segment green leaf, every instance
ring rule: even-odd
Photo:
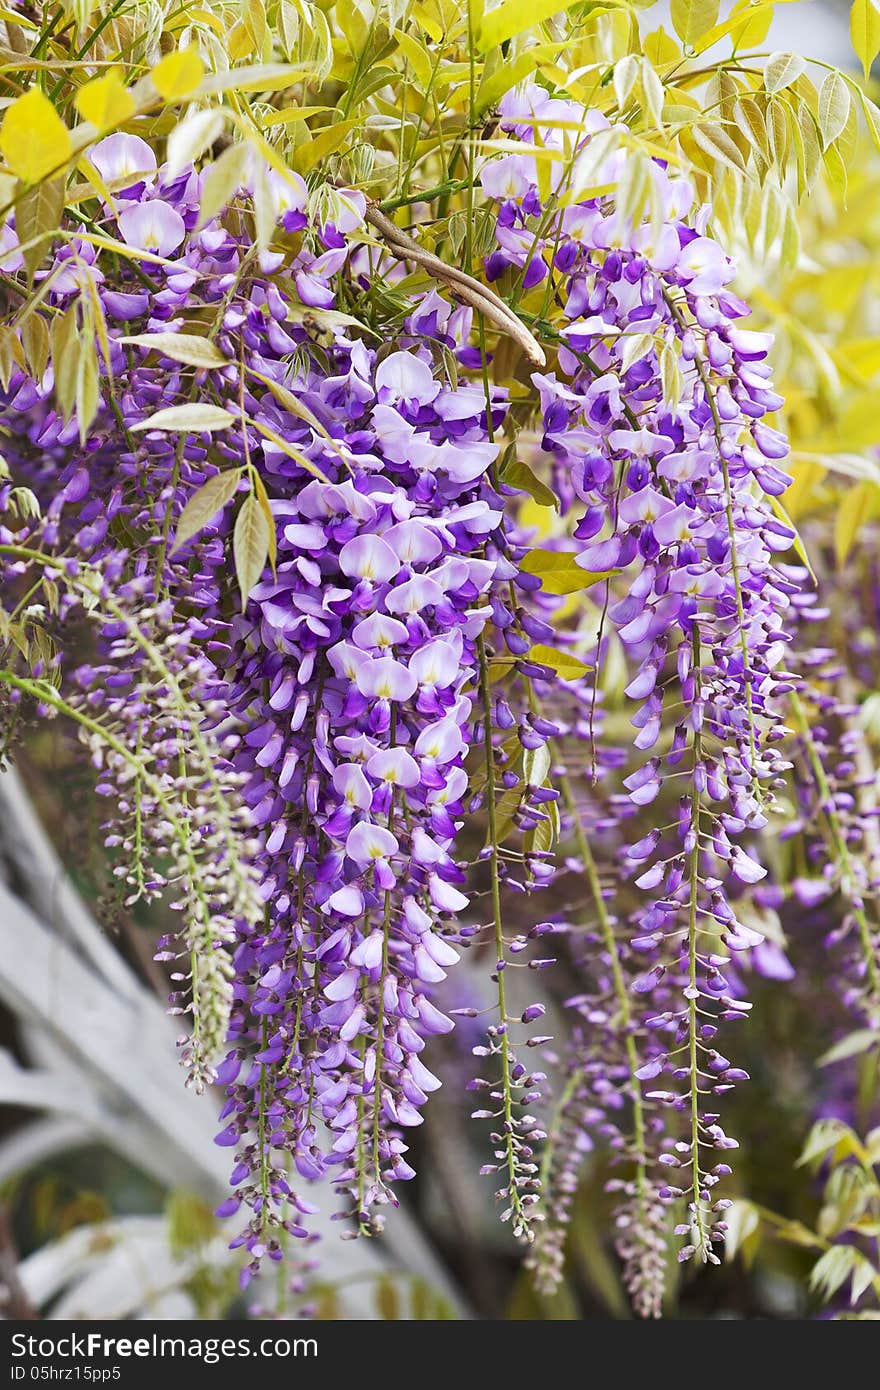
[[[540,788],[544,785],[551,766],[551,754],[547,744],[543,744],[535,749],[526,749],[523,754],[523,778],[527,785]]]
[[[207,170],[204,174],[201,193],[198,227],[202,227],[215,218],[230,202],[238,189],[246,181],[251,157],[251,150],[247,144],[237,143],[229,146]]]
[[[319,132],[307,143],[297,147],[294,158],[295,167],[299,173],[304,174],[319,164],[328,155],[338,148],[354,129],[360,125],[357,119],[347,119],[328,126]]]
[[[538,45],[530,48],[525,52],[518,54],[512,59],[501,62],[496,71],[489,73],[488,68],[484,71],[476,96],[475,107],[477,115],[495,106],[502,96],[513,87],[530,76],[535,71],[535,60],[539,52],[546,52],[553,46],[549,45]]]
[[[554,492],[543,482],[539,479],[529,465],[513,456],[501,471],[500,480],[504,485],[528,494],[536,502],[542,506],[559,510],[559,501]]]
[[[208,479],[193,495],[186,504],[179,518],[171,550],[172,554],[206,526],[228,503],[237,491],[242,475],[240,468],[222,472]]]
[[[764,78],[765,90],[771,94],[779,92],[792,84],[806,69],[806,60],[798,54],[783,52],[777,52],[770,56],[765,69]]]
[[[263,510],[255,496],[249,495],[244,501],[237,515],[233,536],[233,553],[237,578],[241,594],[243,611],[246,606],[249,595],[259,580],[267,563],[270,543],[270,532]]]
[[[271,507],[270,500],[263,480],[257,469],[252,469],[252,482],[256,499],[262,511],[268,527],[269,537],[268,559],[274,575],[277,555],[277,544],[276,523]]]
[[[859,95],[868,130],[875,148],[880,152],[880,108],[860,90]]]
[[[125,344],[135,345],[156,351],[163,355],[183,364],[205,369],[229,365],[229,360],[212,341],[199,335],[179,334],[168,332],[159,332],[122,337],[119,341]]]
[[[154,430],[165,430],[177,432],[210,432],[227,428],[236,422],[236,417],[221,407],[205,403],[193,403],[184,405],[169,407],[158,411],[147,419],[131,427],[133,433]]]
[[[841,135],[846,126],[849,115],[851,103],[849,88],[845,80],[838,71],[830,71],[824,79],[819,92],[818,107],[818,118],[825,148]]]
[[[855,53],[862,63],[864,78],[868,80],[872,65],[880,49],[880,12],[872,0],[854,0],[850,13],[850,34]]]
[[[51,245],[51,233],[58,229],[63,215],[65,202],[65,180],[59,177],[42,183],[23,193],[16,206],[16,222],[28,279],[32,280],[35,272],[42,263]]]
[[[535,549],[528,551],[521,562],[521,571],[540,577],[542,587],[548,594],[563,595],[585,589],[610,578],[616,571],[593,573],[577,566],[574,552]]]
[[[420,85],[419,89],[422,94],[427,92],[431,82],[433,64],[430,56],[424,47],[414,35],[407,33],[404,29],[396,28],[394,32],[394,36],[402,53]]]
[[[721,126],[716,123],[694,124],[691,133],[692,137],[697,145],[712,157],[734,168],[741,173],[746,173],[746,166],[739,149],[732,139]]]
[[[80,340],[76,388],[76,411],[81,445],[85,442],[89,428],[96,415],[99,401],[99,378],[97,352],[94,339]]]
[[[44,318],[39,313],[34,313],[23,323],[21,331],[22,343],[29,368],[35,381],[40,381],[45,371],[48,361],[50,345],[49,329]]]
[[[224,112],[216,107],[192,113],[170,133],[167,143],[167,160],[170,177],[174,177],[187,165],[196,161],[217,139],[223,130],[225,119]]]
[[[880,1043],[880,1035],[873,1029],[859,1029],[849,1034],[829,1049],[819,1057],[817,1065],[824,1067],[866,1052]]]
[[[50,333],[56,401],[65,421],[69,420],[75,404],[80,344],[77,320],[77,307],[75,302],[63,313],[54,319]]]
[[[713,28],[717,22],[720,6],[719,0],[671,0],[670,15],[674,30],[683,43],[692,47],[700,40],[705,32]]]
[[[530,649],[527,659],[551,668],[560,678],[568,680],[575,679],[585,674],[592,668],[570,652],[561,651],[543,644],[536,644]]]
[[[849,1126],[841,1120],[832,1117],[817,1121],[810,1132],[803,1150],[797,1161],[797,1166],[806,1166],[825,1156],[829,1151],[840,1146],[841,1150],[837,1157],[844,1157],[858,1148],[858,1140]]]

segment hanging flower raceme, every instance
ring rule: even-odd
[[[329,1168],[365,1226],[372,1206],[390,1199],[390,1182],[412,1176],[401,1132],[420,1121],[419,1109],[438,1082],[419,1058],[428,1037],[453,1025],[430,1001],[430,991],[458,956],[444,936],[467,905],[453,851],[467,781],[462,764],[469,740],[477,641],[490,615],[486,597],[496,569],[489,552],[500,506],[487,478],[498,448],[487,441],[483,392],[454,392],[433,373],[428,353],[394,352],[380,360],[358,343],[339,342],[331,375],[297,383],[297,393],[319,419],[347,421],[342,460],[321,444],[328,479],[303,482],[301,470],[282,460],[272,487],[279,542],[276,575],[257,586],[233,647],[232,704],[247,730],[236,765],[250,776],[245,795],[265,836],[263,892],[267,903],[265,931],[246,935],[237,951],[238,1000],[233,1052],[222,1074],[231,1086],[223,1143],[242,1144],[239,1193],[256,1206],[260,1228],[266,1191],[252,1180],[262,1152],[252,1135],[266,1134],[265,1146],[293,1152],[298,1171],[311,1178]],[[247,1042],[257,1041],[262,1092],[256,1092]]]
[[[458,351],[465,361],[471,314],[432,294],[414,303],[396,351],[376,353],[333,312],[335,277],[355,244],[362,200],[333,193],[334,222],[306,232],[304,185],[271,184],[294,259],[280,282],[273,278],[285,257],[253,250],[246,197],[218,220],[199,226],[201,179],[190,170],[170,179],[136,137],[113,136],[91,151],[97,167],[119,196],[108,228],[145,255],[140,271],[108,281],[90,243],[74,240],[45,300],[73,334],[98,310],[106,337],[96,416],[89,427],[81,394],[65,405],[63,383],[15,372],[7,397],[7,417],[28,422],[14,464],[50,510],[42,545],[81,556],[132,581],[147,614],[154,582],[160,595],[156,612],[181,624],[180,652],[196,637],[234,724],[208,713],[233,761],[259,844],[233,841],[259,879],[260,911],[237,914],[231,1052],[217,1074],[230,1090],[220,1142],[239,1147],[230,1212],[244,1199],[255,1209],[245,1239],[257,1262],[267,1246],[270,1217],[298,1236],[305,1202],[290,1195],[286,1154],[309,1179],[330,1168],[366,1226],[372,1204],[389,1199],[389,1182],[411,1176],[402,1135],[438,1082],[419,1057],[429,1036],[452,1027],[428,996],[458,956],[444,936],[467,902],[453,853],[463,794],[477,638],[491,613],[487,597],[496,569],[492,539],[502,505],[489,480],[505,399],[447,379],[442,365]],[[112,623],[100,634],[101,661],[77,674],[83,704],[102,705],[121,740],[136,741],[147,699],[125,700],[138,635]],[[230,638],[226,613],[225,540],[235,493],[244,495],[234,529],[237,556],[271,515],[273,576],[258,583]],[[217,935],[202,937],[192,967],[228,973],[220,951],[229,934],[217,918]],[[170,761],[172,736],[161,732],[165,695],[141,733]],[[104,747],[106,791],[125,792],[126,771]],[[178,791],[201,805],[202,787],[180,762]],[[114,414],[102,404],[112,376],[123,384]],[[177,332],[193,319],[207,321],[208,339]],[[125,852],[132,844],[129,829],[112,828],[110,839]],[[142,798],[132,812],[158,813],[155,797]]]
[[[738,326],[747,308],[726,289],[734,271],[720,247],[704,233],[705,217],[698,212],[687,223],[692,190],[657,165],[648,166],[648,212],[627,215],[602,198],[578,202],[579,186],[614,184],[622,166],[617,134],[577,108],[534,88],[505,102],[504,128],[553,152],[549,182],[565,211],[542,207],[534,158],[526,151],[486,168],[483,186],[500,201],[498,248],[486,264],[491,275],[507,274],[543,301],[558,343],[558,374],[535,375],[555,490],[577,512],[573,559],[605,589],[602,635],[613,634],[627,661],[635,732],[624,789],[635,808],[671,802],[671,828],[655,828],[627,849],[624,862],[645,899],[633,918],[629,947],[644,963],[630,990],[641,1016],[643,1056],[629,1083],[630,1097],[645,1082],[644,1102],[681,1112],[682,1134],[658,1159],[670,1170],[665,1197],[686,1197],[689,1238],[683,1252],[715,1261],[711,1245],[724,1234],[713,1189],[726,1171],[730,1141],[721,1126],[714,1099],[744,1075],[715,1047],[719,1021],[746,1017],[750,1004],[730,995],[723,971],[729,951],[751,947],[756,935],[737,921],[729,888],[758,881],[765,871],[742,841],[765,826],[768,795],[783,769],[779,698],[789,687],[775,673],[785,652],[784,617],[794,585],[774,559],[793,539],[764,498],[787,485],[777,462],[788,452],[785,440],[763,418],[782,404],[768,383],[767,337]],[[593,134],[566,137],[566,126]]]

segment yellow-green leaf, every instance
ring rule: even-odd
[[[309,142],[298,147],[295,153],[294,161],[297,171],[304,174],[316,166],[329,154],[336,150],[359,123],[356,119],[348,119],[329,126],[320,131]]]
[[[28,365],[35,381],[41,381],[48,362],[50,344],[49,331],[45,320],[39,313],[33,313],[24,323],[21,330],[22,342]]]
[[[543,590],[554,595],[563,595],[579,591],[609,578],[614,571],[595,573],[577,566],[574,552],[539,549],[532,549],[526,553],[520,565],[523,572],[540,577]]]
[[[728,21],[729,31],[735,48],[752,48],[762,45],[768,34],[773,18],[773,3],[755,3],[755,0],[738,0],[732,11]]]
[[[147,419],[132,426],[132,431],[166,430],[176,432],[210,432],[226,428],[235,423],[237,417],[221,407],[206,403],[193,403],[161,409]]]
[[[481,52],[485,53],[517,34],[536,27],[544,21],[572,7],[578,0],[502,0],[501,4],[481,17],[478,36],[478,46]]]
[[[869,78],[871,68],[880,48],[880,11],[872,0],[854,0],[850,13],[850,32],[854,51],[862,64],[865,81]]]
[[[832,143],[845,129],[849,115],[851,103],[849,88],[845,80],[838,71],[830,71],[824,79],[819,92],[818,107],[818,117],[824,148]]]
[[[70,134],[51,102],[39,88],[34,87],[7,107],[0,130],[0,151],[10,170],[26,184],[36,183],[64,164],[72,155],[72,143]]]
[[[306,423],[325,440],[327,444],[340,458],[349,467],[349,461],[341,447],[307,405],[282,384],[253,368],[245,367],[248,372],[267,387],[276,400],[289,412]]]
[[[504,485],[528,494],[541,506],[559,510],[559,501],[555,494],[534,472],[528,464],[514,457],[502,470],[500,480]]]
[[[560,651],[543,644],[536,644],[529,650],[528,660],[549,667],[563,679],[569,680],[577,678],[587,673],[591,668],[579,658],[567,651]]]
[[[233,535],[233,553],[236,572],[242,599],[242,609],[246,607],[248,597],[260,578],[266,565],[269,553],[270,535],[268,523],[260,503],[253,495],[249,495],[244,501],[237,515]]]
[[[205,74],[205,69],[198,52],[193,46],[170,53],[163,58],[150,74],[155,87],[166,101],[175,101],[189,96],[200,84]]]
[[[711,122],[693,126],[691,133],[692,137],[697,145],[714,159],[719,160],[743,173],[747,170],[742,155],[733,140],[720,125]]]
[[[65,421],[69,420],[75,404],[80,345],[77,321],[77,307],[75,301],[68,310],[54,319],[51,330],[51,352],[56,398],[59,409]]]
[[[58,229],[63,215],[65,199],[65,180],[61,177],[45,180],[28,189],[19,199],[16,212],[17,228],[26,270],[30,280],[42,263],[52,243],[51,234]]]
[[[412,35],[399,28],[394,30],[394,36],[401,51],[408,63],[420,85],[420,89],[422,93],[426,92],[431,82],[432,70],[432,62],[429,55],[421,43]]]
[[[880,108],[868,97],[860,91],[859,96],[869,133],[876,149],[880,152]]]
[[[671,0],[670,15],[675,32],[684,44],[693,47],[707,30],[711,30],[716,24],[720,7],[719,0]]]
[[[163,355],[183,364],[205,369],[229,365],[229,360],[210,339],[196,335],[159,332],[127,336],[120,339],[121,343],[134,345],[157,351]]]
[[[123,124],[134,114],[136,106],[133,96],[124,85],[118,71],[114,69],[88,83],[77,92],[74,103],[79,114],[101,132]]]
[[[783,52],[775,52],[769,59],[765,69],[764,78],[765,91],[772,94],[779,92],[792,84],[804,71],[806,67],[806,60],[798,54]]]
[[[172,553],[204,528],[228,503],[235,494],[241,480],[241,469],[234,469],[222,472],[208,479],[187,502],[179,518],[172,547]]]
[[[191,114],[177,126],[168,137],[167,148],[169,174],[174,176],[190,163],[194,163],[205,150],[214,143],[223,131],[225,117],[222,109],[212,108]]]
[[[252,469],[252,483],[255,497],[262,511],[267,523],[269,538],[268,559],[274,575],[277,555],[277,539],[275,518],[272,512],[270,500],[262,478],[257,469]]]
[[[198,227],[202,227],[219,214],[229,203],[240,186],[245,182],[251,158],[251,151],[247,145],[237,143],[229,146],[207,170],[203,180]]]
[[[96,345],[94,339],[90,337],[87,341],[83,339],[80,343],[76,389],[76,411],[79,430],[80,443],[84,444],[90,427],[97,412],[99,401],[99,377]]]

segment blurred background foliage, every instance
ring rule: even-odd
[[[403,225],[419,221],[423,245],[467,268],[485,250],[467,171],[499,145],[492,115],[505,90],[528,78],[570,94],[626,123],[627,171],[616,194],[621,206],[640,212],[648,195],[644,161],[662,157],[686,170],[711,208],[710,226],[739,262],[738,289],[754,308],[753,324],[775,333],[774,365],[792,445],[794,482],[781,502],[799,529],[819,579],[849,606],[874,582],[880,510],[880,94],[870,72],[880,43],[880,12],[870,0],[837,6],[743,0],[722,10],[716,0],[672,0],[671,5],[545,0],[344,0],[97,3],[0,6],[0,99],[6,108],[35,81],[65,124],[50,160],[25,201],[38,265],[65,205],[87,225],[93,178],[80,156],[96,132],[124,125],[184,160],[213,155],[217,203],[241,175],[244,146],[307,177],[313,200],[332,197],[333,184],[355,183]],[[731,1124],[741,1140],[733,1257],[718,1271],[672,1272],[668,1317],[792,1318],[812,1315],[849,1281],[871,1284],[850,1235],[880,1239],[877,1129],[877,1051],[820,1067],[815,1062],[847,1027],[842,1006],[825,986],[822,922],[800,907],[793,980],[753,979],[754,1018],[738,1042],[752,1082],[733,1099]],[[16,1310],[102,1314],[100,1283],[86,1281],[105,1253],[126,1246],[132,1260],[150,1258],[146,1238],[160,1229],[169,1277],[133,1307],[143,1316],[226,1316],[243,1311],[206,1194],[163,1183],[103,1142],[79,1144],[21,1162],[3,1161],[31,1113],[13,1100],[2,1120],[3,1263]],[[438,1039],[437,1064],[445,1082],[415,1139],[417,1178],[407,1199],[415,1225],[439,1255],[464,1308],[481,1318],[626,1318],[627,1305],[610,1247],[602,1160],[588,1161],[571,1231],[567,1278],[552,1301],[536,1294],[477,1174],[484,1138],[461,1099],[471,1040],[465,1020],[451,1038]],[[151,950],[167,924],[160,909],[130,914],[118,904],[98,833],[100,812],[65,731],[46,725],[28,736],[17,765],[70,877],[133,974],[161,1000],[168,988]],[[329,1319],[350,1310],[345,1291],[360,1286],[359,1315],[391,1319],[455,1316],[455,1303],[432,1280],[398,1269],[344,1271],[266,1305]],[[51,349],[10,290],[0,329],[0,372],[7,372],[20,328],[33,363]],[[37,156],[7,139],[0,171],[0,205],[21,199],[21,160]],[[2,1043],[16,1067],[29,1057],[27,1033],[11,1008],[2,1014]],[[351,309],[367,323],[392,319],[398,307],[393,283]],[[456,1003],[480,1003],[481,973],[467,962],[455,983]],[[517,391],[527,378],[501,346],[494,371]],[[81,379],[96,341],[81,340],[67,366]],[[538,494],[523,519],[546,531],[554,525]],[[517,297],[523,317],[542,313],[541,289]],[[869,698],[862,707],[875,747],[880,722]],[[512,933],[531,924],[533,908],[524,900]],[[605,675],[610,708],[618,697],[612,661]],[[44,1278],[47,1249],[63,1271]],[[408,294],[429,280],[416,272],[405,281]],[[875,632],[873,601],[864,605],[864,623]],[[174,55],[199,53],[191,71]],[[163,80],[148,77],[170,58]]]

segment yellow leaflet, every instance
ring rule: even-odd
[[[747,0],[746,6],[736,11],[724,22],[706,31],[695,43],[695,53],[702,53],[726,36],[731,35],[735,47],[751,47],[762,42],[767,34],[773,14],[773,3],[766,3],[752,6]]]
[[[289,107],[264,118],[260,121],[261,128],[265,130],[278,125],[284,125],[296,123],[304,120],[317,113],[324,113],[335,108],[317,105],[315,106]]]
[[[74,206],[79,202],[97,192],[111,208],[116,209],[116,204],[113,196],[103,179],[87,157],[83,156],[77,163],[76,167],[86,180],[87,186],[79,185],[69,190],[67,205]]]
[[[190,95],[200,84],[205,74],[205,69],[197,50],[191,47],[168,54],[151,72],[152,83],[166,101],[174,101]]]
[[[134,99],[123,83],[118,70],[114,70],[88,83],[77,92],[74,104],[80,115],[102,132],[122,124],[132,116],[136,108]]]
[[[413,18],[435,43],[439,41],[443,34],[443,27],[438,21],[436,16],[432,16],[424,5],[417,3],[412,6],[411,13]]]
[[[502,4],[481,18],[478,36],[478,48],[484,53],[517,34],[533,28],[562,11],[571,8],[577,0],[541,0],[503,0]]]
[[[853,48],[863,67],[864,79],[868,80],[873,62],[880,50],[880,14],[872,0],[854,0],[850,14],[850,30]]]
[[[564,679],[574,679],[586,673],[591,668],[578,657],[569,651],[561,651],[543,644],[537,644],[531,648],[528,654],[528,659],[549,667]]]
[[[323,129],[311,142],[298,148],[295,153],[294,160],[298,172],[305,173],[317,165],[323,158],[340,146],[353,128],[360,123],[355,119],[349,119]]]
[[[394,30],[394,36],[401,52],[408,62],[420,84],[422,92],[427,91],[431,81],[433,64],[430,57],[426,50],[413,36],[398,28]]]
[[[187,6],[187,22],[195,23],[199,22],[212,29],[218,37],[223,38],[226,32],[222,22],[217,15],[212,14],[209,10],[202,8],[191,9]]]
[[[48,99],[39,88],[34,87],[17,99],[7,108],[0,131],[0,152],[12,173],[28,184],[36,183],[63,165],[73,152],[70,133]]]
[[[661,25],[657,30],[650,33],[645,37],[643,46],[645,55],[655,68],[661,68],[668,65],[680,62],[682,57],[681,48]]]

